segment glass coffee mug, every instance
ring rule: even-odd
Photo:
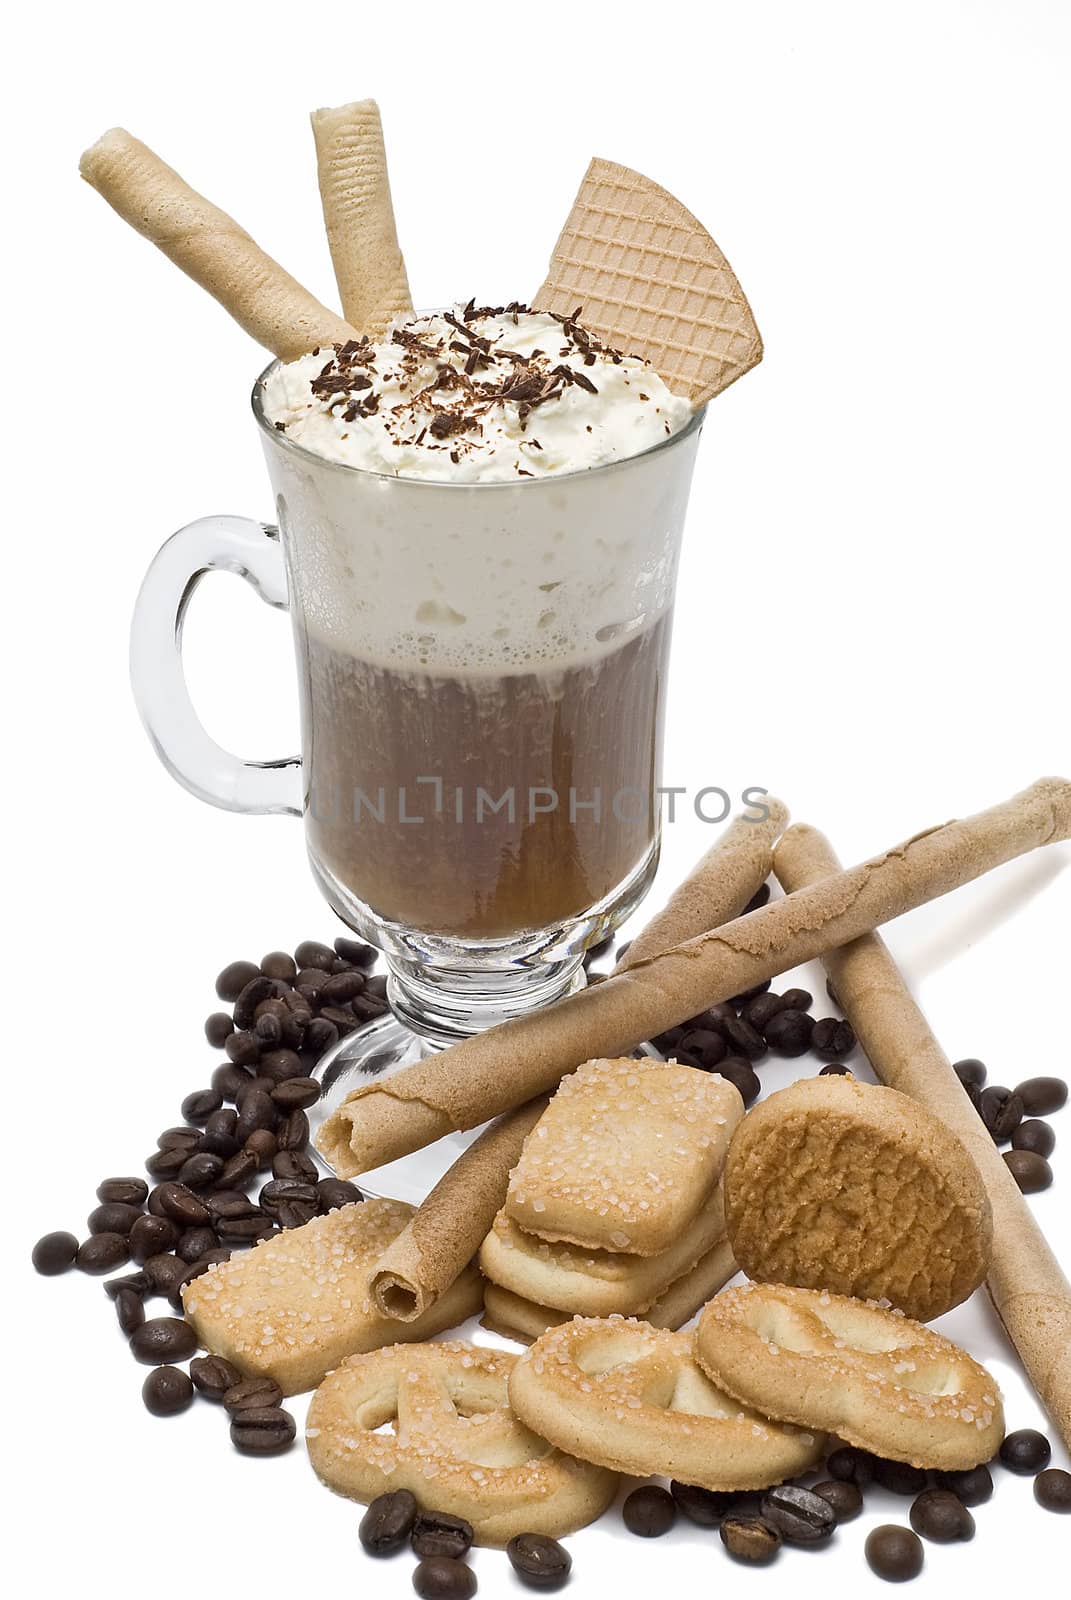
[[[204,518],[175,533],[152,562],[137,602],[130,645],[133,688],[142,719],[164,765],[192,794],[229,810],[302,816],[313,874],[342,921],[385,953],[391,1014],[344,1039],[332,1078],[335,1100],[343,1077],[405,1064],[422,1053],[544,1004],[584,984],[583,955],[628,916],[649,888],[658,860],[662,730],[673,597],[682,530],[702,413],[676,434],[632,458],[557,476],[471,483],[386,476],[326,460],[290,440],[263,414],[264,373],[252,394],[277,508],[278,528],[235,517]],[[219,747],[202,728],[187,694],[181,660],[181,625],[196,582],[213,569],[240,573],[267,603],[291,612],[301,701],[302,756],[263,762],[243,761]]]

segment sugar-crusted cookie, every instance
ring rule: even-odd
[[[614,1470],[640,1476],[659,1474],[713,1490],[763,1488],[808,1469],[820,1458],[824,1441],[816,1431],[783,1426],[732,1399],[710,1382],[694,1360],[692,1335],[655,1329],[647,1322],[616,1317],[604,1320],[576,1318],[542,1335],[517,1362],[509,1381],[511,1406],[527,1425],[565,1450]]]
[[[641,1314],[643,1320],[658,1328],[679,1329],[736,1273],[737,1267],[727,1240],[722,1238],[691,1269],[668,1286],[657,1300]],[[484,1283],[484,1313],[481,1324],[489,1330],[522,1343],[530,1343],[551,1328],[571,1319],[572,1313],[538,1304],[489,1280]]]
[[[831,1433],[883,1457],[941,1470],[964,1470],[991,1458],[1004,1435],[1000,1389],[989,1373],[953,1343],[910,1318],[857,1299],[789,1287],[753,1284],[722,1291],[705,1308],[696,1331],[696,1354],[703,1369],[714,1382],[746,1404],[758,1404],[777,1418]]]
[[[310,1403],[305,1431],[310,1460],[319,1478],[337,1492],[366,1503],[385,1491],[407,1488],[422,1506],[469,1520],[480,1543],[502,1545],[519,1532],[537,1532],[556,1537],[588,1524],[602,1513],[616,1493],[616,1474],[566,1455],[521,1424],[509,1407],[507,1384],[516,1356],[460,1342],[391,1347],[348,1359],[319,1386]],[[395,1418],[395,1431],[375,1431]]]
[[[701,1207],[721,1172],[729,1137],[744,1112],[742,1100],[734,1086],[718,1076],[674,1063],[627,1058],[589,1061],[565,1079],[529,1137],[511,1177],[505,1207],[506,1215],[528,1233],[589,1248],[647,1256],[666,1251]]]
[[[693,1267],[725,1233],[724,1207],[720,1182],[694,1217],[688,1221],[669,1248],[655,1257],[595,1250],[544,1240],[521,1229],[504,1211],[500,1212],[480,1249],[479,1262],[486,1277],[530,1301],[568,1313],[595,1316],[642,1313],[658,1299],[665,1289]]]
[[[930,1321],[964,1300],[985,1277],[991,1256],[992,1214],[983,1181],[966,1147],[931,1113],[898,1091],[832,1075],[802,1080],[758,1103],[734,1132],[726,1162],[724,1185],[728,1235],[741,1268],[750,1278],[887,1301],[921,1321]]]
[[[458,1325],[481,1308],[481,1276],[473,1265],[417,1320],[404,1323],[383,1317],[368,1297],[367,1280],[373,1264],[414,1214],[411,1205],[388,1199],[372,1199],[338,1209],[269,1239],[192,1281],[183,1292],[184,1311],[205,1347],[228,1360],[248,1375],[273,1377],[287,1395],[313,1388],[344,1356],[401,1341],[421,1340]]]

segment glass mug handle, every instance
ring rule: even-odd
[[[206,731],[194,710],[184,675],[181,649],[182,631],[187,607],[200,579],[210,571],[228,571],[242,576],[265,602],[281,611],[289,608],[285,565],[276,527],[236,516],[215,516],[194,521],[174,534],[162,547],[149,567],[136,602],[130,638],[130,669],[133,692],[143,724],[162,763],[177,781],[199,798],[221,808],[237,812],[303,815],[300,756],[262,762],[244,760],[221,748]]]

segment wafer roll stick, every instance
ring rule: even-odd
[[[505,1199],[510,1172],[519,1159],[523,1143],[548,1104],[542,1096],[498,1119],[459,1157],[425,1199],[407,1225],[377,1261],[368,1281],[371,1295],[382,1315],[406,1322],[419,1318],[458,1277],[475,1255]]]
[[[882,939],[871,933],[824,955],[823,960],[838,998],[881,1082],[916,1099],[940,1118],[972,1154],[988,1191],[993,1213],[993,1258],[987,1282],[988,1292],[1035,1388],[1069,1449],[1071,1445],[1071,1287],[983,1122],[976,1113]],[[775,870],[786,892],[795,893],[842,870],[830,843],[815,828],[796,826],[785,834],[775,854]]]
[[[374,1081],[352,1093],[321,1128],[319,1147],[338,1172],[349,1176],[401,1157],[452,1131],[471,1127],[554,1086],[565,1074],[592,1057],[620,1057],[643,1041],[738,993],[820,955],[1041,845],[1071,837],[1071,781],[1051,777],[979,815],[933,828],[864,863],[655,956],[536,1013],[487,1030],[379,1083]]]
[[[768,795],[763,802],[768,814],[763,820],[737,816],[675,891],[665,906],[631,943],[614,970],[618,974],[653,956],[737,917],[772,871],[773,846],[788,822],[788,809],[780,800]]]
[[[104,134],[80,159],[80,174],[124,219],[217,300],[258,343],[286,361],[320,346],[354,339],[354,329],[323,305],[262,250],[232,218],[194,190],[154,152],[123,129],[117,127]]]
[[[326,230],[344,315],[361,333],[380,334],[397,313],[411,314],[413,309],[404,260],[397,237],[379,108],[370,98],[337,108],[316,110],[310,117],[317,152],[319,184]]]
[[[420,1316],[458,1276],[482,1242],[504,1202],[511,1171],[519,1159],[524,1140],[547,1105],[542,1096],[496,1121],[457,1161],[419,1207],[410,1222],[377,1263],[370,1280],[370,1291],[381,1313],[406,1322]],[[766,796],[767,818],[760,820],[735,819],[672,896],[667,905],[630,946],[625,962],[665,949],[696,932],[722,924],[741,910],[772,870],[772,845],[787,823],[788,811],[781,801]]]

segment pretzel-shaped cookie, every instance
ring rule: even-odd
[[[713,1490],[741,1490],[768,1487],[809,1468],[820,1458],[824,1441],[818,1434],[783,1426],[729,1398],[707,1379],[694,1360],[692,1335],[653,1328],[645,1322],[615,1316],[605,1320],[576,1318],[543,1334],[518,1361],[509,1380],[510,1403],[524,1422],[563,1449],[611,1469],[639,1476],[660,1474]]]
[[[901,1314],[866,1301],[806,1289],[752,1284],[723,1291],[706,1306],[696,1332],[696,1354],[708,1377],[745,1403],[758,1404],[780,1419],[834,1433],[854,1445],[917,1466],[959,1471],[989,1460],[1004,1437],[1000,1389],[987,1371],[949,1340]]]
[[[530,1531],[556,1536],[576,1530],[598,1517],[614,1497],[618,1481],[613,1473],[566,1456],[522,1425],[510,1409],[506,1385],[517,1357],[459,1341],[390,1347],[347,1359],[316,1390],[308,1411],[306,1435],[310,1461],[321,1480],[336,1492],[367,1503],[384,1491],[408,1488],[422,1505],[469,1520],[480,1543],[502,1545],[517,1533]],[[376,1432],[393,1419],[394,1432]]]

